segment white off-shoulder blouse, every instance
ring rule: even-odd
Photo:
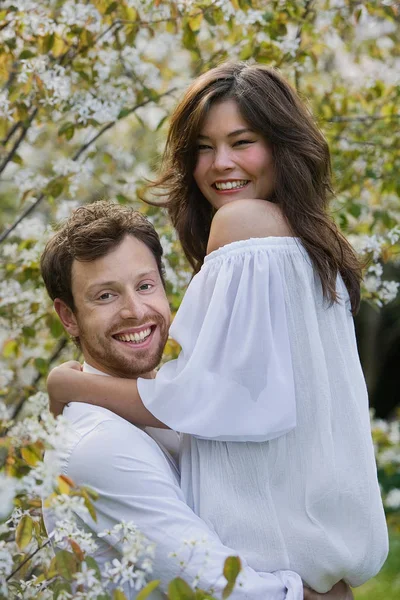
[[[183,347],[178,359],[164,364],[154,380],[138,379],[139,393],[145,405],[156,417],[175,430],[185,433],[181,453],[181,485],[192,508],[218,535],[222,542],[238,551],[255,570],[267,572],[287,568],[299,573],[305,583],[317,591],[325,592],[342,578],[353,586],[360,585],[379,571],[388,552],[387,531],[377,478],[370,428],[367,392],[359,360],[348,294],[342,278],[337,279],[339,302],[331,304],[323,298],[320,281],[305,250],[297,238],[271,238],[236,241],[208,255],[201,271],[192,279],[169,333]]]

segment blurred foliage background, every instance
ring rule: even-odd
[[[67,339],[44,292],[39,273],[39,258],[53,223],[68,216],[77,205],[100,199],[132,204],[148,215],[160,233],[166,257],[169,300],[175,312],[191,275],[164,211],[137,200],[160,164],[170,112],[191,79],[227,58],[254,61],[278,67],[311,107],[331,146],[336,195],[332,206],[333,215],[358,251],[370,259],[363,284],[363,305],[356,322],[359,348],[376,418],[373,423],[381,485],[393,539],[390,559],[379,577],[356,592],[359,599],[399,598],[400,588],[399,512],[400,508],[400,431],[395,409],[399,402],[400,326],[399,286],[400,130],[400,3],[395,0],[186,0],[174,1],[152,0],[4,0],[0,6],[0,404],[3,443],[0,455],[0,470],[10,473],[8,459],[25,441],[8,440],[11,423],[23,418],[27,398],[44,389],[44,380],[49,368],[77,353]],[[177,350],[172,341],[167,344],[165,359],[175,356]],[[32,491],[17,500],[29,511]],[[0,538],[10,542],[5,531]],[[21,476],[17,468],[11,475]]]

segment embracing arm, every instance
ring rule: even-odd
[[[102,376],[82,372],[80,364],[74,361],[71,361],[53,369],[50,373],[47,380],[47,386],[50,402],[50,411],[57,416],[62,413],[64,405],[72,401],[83,402],[107,408],[127,420],[138,425],[165,428],[166,426],[153,416],[143,404],[139,395],[136,380]]]

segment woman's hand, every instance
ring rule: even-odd
[[[353,594],[350,587],[343,581],[339,581],[338,583],[333,586],[331,590],[325,593],[320,594],[309,588],[304,585],[304,600],[353,600]]]
[[[69,384],[72,373],[75,378],[77,371],[82,372],[82,367],[80,363],[76,361],[69,361],[59,366],[54,368],[50,373],[47,380],[47,388],[49,396],[49,407],[54,416],[59,416],[63,411],[64,407],[71,399]]]
[[[60,415],[63,411],[64,405],[73,402],[81,402],[100,406],[114,412],[133,424],[161,428],[168,428],[151,414],[143,404],[139,395],[136,380],[109,376],[105,376],[83,372],[80,363],[72,360],[53,369],[50,373],[47,380],[47,387],[49,395],[51,412],[56,416]],[[153,378],[154,373],[148,376]]]

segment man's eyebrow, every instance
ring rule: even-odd
[[[254,133],[254,131],[248,128],[243,128],[232,131],[226,136],[229,138],[245,133]],[[197,137],[200,139],[210,139],[210,137],[209,136],[201,135],[201,134]]]
[[[97,289],[112,287],[119,284],[119,281],[115,280],[102,280],[92,284],[87,288],[86,292],[91,293]],[[134,275],[136,279],[140,279],[144,277],[153,275],[158,273],[157,269],[144,269],[140,271],[137,271]]]
[[[87,293],[91,293],[92,292],[98,288],[109,287],[111,287],[117,283],[115,280],[110,280],[108,281],[102,281],[96,282],[89,286],[86,291]]]

